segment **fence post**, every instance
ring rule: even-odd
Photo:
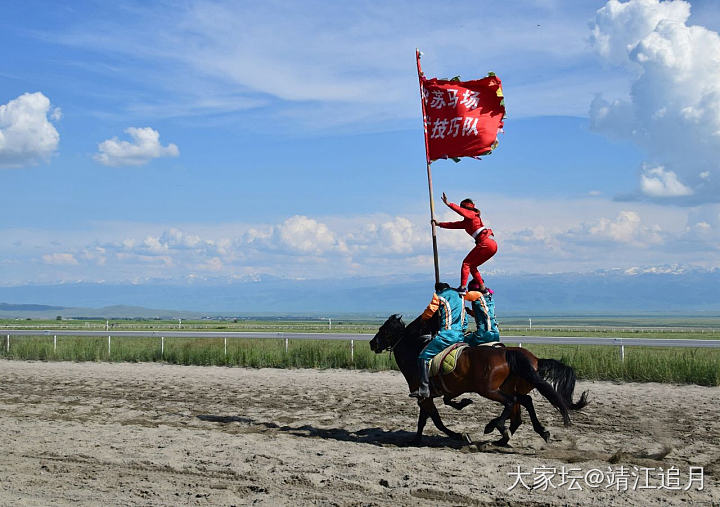
[[[286,355],[288,352],[289,340],[286,336],[285,341],[285,351]]]
[[[354,339],[352,339],[350,340],[351,348],[351,363],[354,363]]]
[[[9,354],[10,348],[10,336],[8,333],[6,343],[6,350]]]
[[[224,355],[227,356],[227,337],[225,337],[224,340]]]
[[[164,357],[164,337],[165,336],[161,337],[161,357]]]
[[[111,337],[112,336],[108,335],[108,360],[110,360],[111,348]]]
[[[54,353],[56,352],[57,344],[57,335],[54,335]]]
[[[622,362],[624,362],[625,358],[625,354],[624,345],[621,344],[620,347],[620,357]]]

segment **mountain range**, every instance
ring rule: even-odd
[[[43,318],[58,315],[65,317],[143,317],[194,318],[206,315],[243,316],[348,314],[383,316],[393,313],[417,314],[427,305],[433,292],[433,276],[417,275],[413,276],[368,277],[314,280],[291,280],[267,276],[231,282],[212,280],[191,283],[171,282],[150,282],[139,284],[73,283],[0,287],[0,317]],[[668,267],[640,269],[600,271],[589,273],[538,274],[486,274],[487,284],[494,289],[498,314],[509,315],[673,314],[720,314],[720,269]],[[457,275],[447,274],[446,280],[453,282]]]

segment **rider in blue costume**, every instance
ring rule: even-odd
[[[410,397],[415,397],[421,400],[430,397],[428,361],[447,347],[455,343],[463,341],[463,332],[467,326],[467,316],[464,305],[464,301],[457,291],[445,283],[440,282],[435,284],[435,292],[431,301],[421,316],[423,320],[429,320],[435,313],[439,311],[440,323],[440,330],[420,353],[418,360],[418,368],[420,384],[417,390],[410,393]]]
[[[472,301],[472,309],[467,311],[475,318],[477,330],[465,337],[464,341],[472,346],[480,345],[486,343],[500,341],[500,336],[495,314],[493,295],[492,291],[488,289],[482,298]],[[469,285],[470,290],[479,290],[479,284],[474,280]]]

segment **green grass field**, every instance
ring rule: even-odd
[[[6,350],[5,341],[1,341],[0,358],[51,361],[104,361],[165,362],[175,364],[291,368],[349,368],[373,370],[397,369],[394,359],[388,353],[374,354],[366,341],[355,341],[352,357],[350,341],[332,340],[289,340],[286,353],[284,340],[268,339],[221,338],[166,338],[161,352],[161,338],[112,338],[109,352],[107,337],[73,337],[59,336],[56,343],[49,336],[19,336],[11,338],[10,351]],[[625,347],[625,360],[621,361],[618,348],[609,346],[539,345],[526,345],[537,357],[558,359],[574,368],[579,379],[595,380],[688,383],[711,386],[720,385],[720,350],[684,348]]]

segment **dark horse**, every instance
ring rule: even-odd
[[[452,399],[464,393],[473,392],[502,404],[504,408],[501,415],[488,423],[484,430],[486,434],[496,429],[503,435],[495,444],[506,445],[510,437],[504,423],[511,417],[510,434],[514,433],[521,423],[520,406],[525,407],[532,421],[533,429],[547,442],[550,434],[538,420],[529,392],[536,388],[562,415],[566,427],[570,422],[568,410],[579,410],[587,404],[587,391],[583,392],[579,400],[575,404],[572,400],[576,379],[573,369],[556,360],[550,359],[539,359],[527,350],[520,347],[467,347],[458,358],[455,370],[443,377],[446,393],[433,388],[431,397],[418,402],[420,409],[417,432],[412,442],[419,443],[428,417],[432,419],[436,427],[453,439],[462,440],[464,436],[450,430],[443,424],[432,397],[444,396],[444,403],[459,410],[472,403],[468,398],[455,403]],[[425,322],[419,317],[406,327],[399,315],[392,315],[381,327],[370,343],[371,348],[376,354],[388,349],[393,352],[397,363],[407,382],[411,391],[418,388],[417,357],[427,342],[428,334],[437,331],[439,323],[435,318]]]

